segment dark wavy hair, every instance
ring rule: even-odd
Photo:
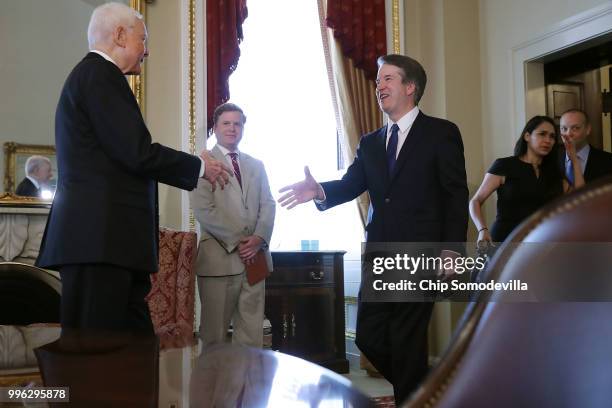
[[[555,195],[562,193],[563,189],[562,181],[565,177],[558,162],[559,150],[557,139],[548,155],[543,157],[540,167],[540,178],[548,194]],[[552,125],[555,130],[555,137],[557,134],[557,127],[553,119],[547,116],[538,115],[531,118],[526,124],[519,136],[514,148],[514,157],[520,157],[527,154],[528,144],[524,137],[526,133],[531,134],[537,127],[546,122]]]
[[[400,68],[401,72],[402,82],[403,84],[414,83],[415,87],[414,100],[416,106],[419,102],[424,93],[425,88],[427,81],[427,76],[425,70],[419,62],[407,56],[396,54],[387,54],[389,55],[380,56],[377,60],[377,64],[379,68],[384,64],[388,64]]]

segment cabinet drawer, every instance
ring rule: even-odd
[[[297,252],[285,253],[281,252],[279,253],[273,253],[273,261],[274,269],[272,274],[267,280],[267,285],[282,284],[307,284],[311,285],[330,284],[334,284],[334,271],[335,253],[305,252]]]

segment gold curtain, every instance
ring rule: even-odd
[[[342,144],[345,161],[352,162],[356,152],[361,136],[381,127],[383,121],[382,114],[378,106],[375,93],[375,82],[366,79],[364,71],[355,67],[352,60],[343,56],[339,43],[334,37],[331,30],[325,26],[326,0],[318,0],[322,39],[323,43],[330,87],[336,115],[337,126]],[[357,201],[359,212],[364,228],[367,221],[367,217],[370,200],[368,194],[364,193]]]

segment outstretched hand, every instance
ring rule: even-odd
[[[216,183],[219,183],[222,190],[229,181],[229,177],[233,177],[233,170],[225,163],[223,163],[212,156],[209,151],[205,150],[199,156],[205,161],[205,171],[203,177],[211,183],[213,192],[216,188]]]
[[[325,197],[322,188],[312,176],[307,165],[304,168],[305,178],[303,181],[284,187],[279,190],[280,193],[287,192],[277,200],[282,206],[291,209],[298,205],[309,201],[316,198],[322,201]]]

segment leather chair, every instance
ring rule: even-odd
[[[59,278],[47,271],[31,265],[15,262],[0,262],[0,386],[25,386],[29,384],[42,384],[37,363],[33,353],[33,348],[57,339],[59,335],[59,312],[61,285]]]
[[[17,325],[22,326],[34,323],[59,323],[61,284],[59,279],[47,271],[34,266],[15,262],[0,262],[0,325]]]
[[[159,240],[159,269],[158,273],[151,275],[152,288],[146,299],[148,303],[155,332],[159,336],[161,349],[190,346],[194,344],[194,327],[195,277],[194,265],[197,254],[197,237],[195,232],[174,231],[160,227]]]
[[[506,282],[512,279],[530,280],[536,286],[525,299],[497,297],[497,302],[488,302],[490,294],[481,293],[476,302],[469,305],[462,322],[445,354],[420,387],[403,406],[410,407],[595,407],[612,406],[612,302],[612,210],[612,178],[607,178],[560,198],[536,213],[518,227],[498,250],[485,274],[484,281],[492,280]]]

